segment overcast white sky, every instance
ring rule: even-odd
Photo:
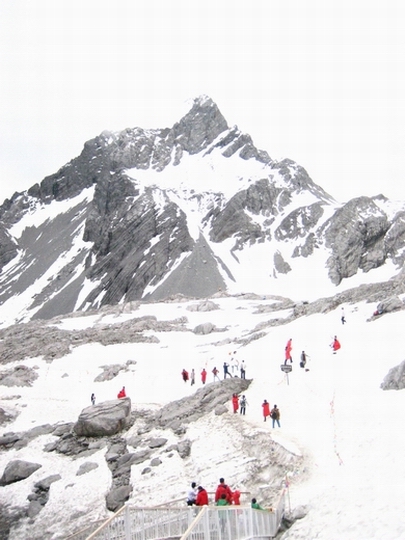
[[[209,0],[150,0],[146,2],[126,0],[1,0],[0,12],[0,200],[39,182],[81,152],[84,142],[106,129],[116,131],[129,127],[170,127],[186,113],[193,98],[205,93],[215,101],[228,122],[251,135],[257,147],[265,150],[274,158],[290,157],[306,168],[313,179],[337,199],[342,201],[361,194],[372,195],[382,192],[392,199],[405,199],[405,161],[403,156],[405,127],[405,5],[403,0],[304,0],[258,0],[225,2]]]

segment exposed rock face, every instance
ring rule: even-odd
[[[41,467],[41,464],[28,462],[23,460],[14,460],[9,462],[4,471],[2,476],[0,480],[0,486],[4,486],[18,481],[23,480],[33,474],[37,470]]]
[[[236,126],[230,128],[215,103],[205,95],[195,99],[189,112],[170,128],[156,129],[129,128],[118,133],[104,132],[86,143],[81,154],[24,193],[17,193],[0,206],[0,270],[8,264],[7,274],[0,283],[0,306],[11,306],[15,295],[27,295],[23,310],[15,315],[14,320],[50,319],[58,315],[144,299],[157,301],[179,294],[194,298],[205,298],[243,283],[242,275],[256,274],[249,256],[249,248],[262,246],[265,274],[270,291],[278,274],[294,276],[294,258],[310,259],[317,249],[326,250],[328,276],[334,285],[360,271],[369,272],[390,260],[400,269],[405,260],[405,204],[394,213],[383,195],[374,198],[360,197],[340,206],[319,186],[314,183],[303,167],[288,159],[277,162],[255,147],[250,135],[241,133]],[[64,201],[58,212],[34,226],[23,226],[26,216]],[[53,357],[61,355],[66,343],[52,339]]]
[[[391,369],[385,378],[380,387],[384,390],[400,390],[405,388],[405,360],[401,364]]]
[[[129,397],[121,399],[104,402],[85,408],[80,415],[74,427],[74,431],[78,436],[95,437],[100,437],[113,435],[119,433],[129,424],[131,415],[131,401]]]
[[[194,421],[209,412],[215,409],[217,405],[222,405],[228,402],[233,393],[241,393],[247,390],[252,381],[247,379],[241,379],[236,377],[226,379],[218,383],[214,383],[208,384],[204,387],[199,389],[192,396],[170,403],[157,413],[156,417],[156,421],[159,426],[167,428],[176,427],[182,422],[189,422]]]

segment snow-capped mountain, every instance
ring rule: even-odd
[[[393,277],[402,267],[405,250],[405,204],[391,202],[381,195],[374,198],[361,197],[341,205],[311,180],[304,168],[288,159],[278,162],[254,146],[251,137],[228,125],[215,103],[207,96],[196,98],[190,111],[170,129],[127,129],[118,133],[105,132],[86,143],[81,154],[52,175],[23,193],[17,193],[0,207],[0,320],[26,321],[34,318],[45,319],[67,313],[140,299],[159,300],[178,293],[193,297],[207,297],[220,290],[259,292],[258,283],[268,291],[300,298],[305,297],[308,282],[316,280],[318,295],[329,294],[360,283],[381,280],[380,268],[389,266]]]
[[[105,133],[86,143],[82,153],[49,178],[4,202],[0,212],[0,540],[59,540],[109,517],[127,500],[142,507],[183,499],[191,481],[196,481],[212,492],[221,476],[244,493],[242,505],[255,495],[263,505],[273,505],[283,485],[289,486],[285,539],[347,540],[400,539],[405,535],[402,394],[405,368],[400,343],[405,311],[405,283],[402,269],[405,253],[405,203],[393,203],[381,195],[339,203],[310,179],[305,170],[291,160],[275,161],[254,146],[251,137],[228,125],[216,106],[208,97],[199,97],[188,114],[169,130],[128,129],[119,133]],[[281,407],[281,429],[263,422],[262,399]],[[231,395],[247,393],[247,416],[231,413]],[[287,340],[293,343],[292,371],[287,377],[281,369]],[[221,366],[230,361],[233,377],[213,381],[212,368]],[[90,431],[83,422],[94,413],[104,421],[104,431]],[[110,412],[127,410],[116,431],[110,429]],[[195,370],[195,386],[181,380],[182,369]],[[342,347],[334,356],[329,344],[337,333]],[[131,403],[114,399],[124,384]],[[299,356],[304,349],[309,360],[306,369],[299,367]],[[246,381],[232,368],[246,362]],[[199,377],[203,368],[208,372],[207,385]],[[91,405],[90,394],[96,394],[96,405]]]

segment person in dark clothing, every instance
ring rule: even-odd
[[[245,415],[247,402],[245,395],[242,395],[242,396],[239,403],[240,407],[240,414]]]
[[[273,429],[275,426],[276,421],[279,428],[280,426],[281,428],[280,424],[279,419],[280,421],[280,411],[277,406],[278,405],[274,405],[274,407],[271,411],[270,415],[272,419],[272,425]]]
[[[92,405],[95,405],[96,397],[94,393],[92,393],[91,396],[91,401]]]
[[[225,361],[223,365],[224,375],[224,380],[228,374],[230,378],[231,376],[232,378],[232,376],[229,371],[228,368],[229,366]]]
[[[305,367],[307,360],[305,351],[302,351],[300,361],[300,366],[301,368],[305,368]]]

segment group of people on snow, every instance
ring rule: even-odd
[[[234,362],[230,364],[225,361],[223,365],[223,378],[225,379],[228,377],[238,377],[237,373],[239,370],[240,374],[240,378],[245,379],[246,377],[246,364],[244,360],[239,363]],[[191,385],[195,385],[195,371],[193,367],[190,374],[184,367],[181,374],[181,375],[184,382],[186,383],[190,380]],[[200,373],[201,378],[201,382],[204,386],[207,380],[207,371],[205,366]],[[214,383],[217,379],[220,382],[219,371],[215,365],[212,370],[213,378]],[[235,366],[237,366],[237,372],[235,370]],[[228,370],[231,368],[232,373]]]

